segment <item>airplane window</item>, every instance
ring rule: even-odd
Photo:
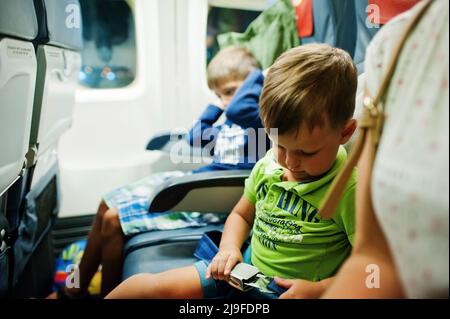
[[[217,35],[229,32],[237,32],[241,33],[245,31],[248,26],[262,11],[255,11],[247,10],[216,7],[210,6],[208,14],[207,31],[206,39],[207,47],[207,63],[209,63],[219,49],[217,39]]]
[[[136,46],[133,14],[129,5],[126,0],[80,0],[83,23],[83,33],[84,47],[82,51],[82,67],[79,76],[79,83],[85,87],[98,89],[107,88],[120,88],[128,85],[135,79],[136,69]]]

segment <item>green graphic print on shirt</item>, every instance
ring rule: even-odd
[[[340,147],[334,166],[320,179],[310,182],[288,182],[282,181],[283,169],[276,161],[271,150],[256,164],[245,184],[244,196],[255,205],[256,210],[251,244],[252,248],[252,264],[259,268],[262,273],[268,276],[276,275],[287,278],[299,278],[313,281],[317,281],[334,275],[351,251],[355,227],[355,201],[356,171],[353,172],[338,208],[332,219],[326,220],[321,218],[318,209],[333,179],[343,165],[347,157],[345,149]]]

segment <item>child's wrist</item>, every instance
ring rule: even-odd
[[[240,252],[240,248],[237,244],[233,243],[223,243],[223,244],[221,243],[219,247],[219,251],[222,250],[239,250]]]

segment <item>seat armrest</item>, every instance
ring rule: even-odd
[[[152,137],[148,143],[146,149],[149,150],[164,150],[168,149],[169,144],[184,140],[186,137],[186,133],[184,132],[176,132],[170,131],[172,132],[162,132],[157,134],[153,136]]]
[[[211,154],[206,153],[204,149],[200,147],[195,147],[191,146],[187,140],[187,133],[184,131],[177,132],[172,131],[170,132],[164,132],[154,135],[150,140],[147,145],[146,149],[153,151],[160,151],[165,153],[172,154],[183,161],[186,161],[192,163],[197,163],[199,160],[208,163],[212,162],[212,158]]]
[[[251,170],[230,170],[228,171],[218,171],[194,174],[171,179],[156,189],[153,195],[150,199],[150,206],[149,211],[153,212],[176,211],[185,211],[209,213],[229,213],[233,208],[243,194],[245,180],[250,174]]]

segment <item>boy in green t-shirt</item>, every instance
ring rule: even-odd
[[[126,280],[107,296],[113,298],[203,298],[223,296],[228,284],[224,284],[236,264],[243,261],[255,265],[265,276],[278,276],[275,281],[278,285],[288,289],[281,297],[318,297],[328,284],[350,252],[354,234],[355,224],[354,218],[355,174],[351,178],[339,207],[332,219],[326,220],[321,218],[318,208],[332,181],[346,160],[346,150],[341,146],[348,141],[356,129],[356,122],[353,118],[357,80],[356,68],[351,58],[345,51],[322,44],[312,44],[294,48],[281,55],[268,72],[260,101],[260,117],[274,144],[272,150],[256,164],[245,184],[244,194],[227,219],[218,252],[209,265],[202,260],[194,265],[157,274],[138,274]],[[248,237],[253,229],[251,244],[243,255],[240,248]]]

